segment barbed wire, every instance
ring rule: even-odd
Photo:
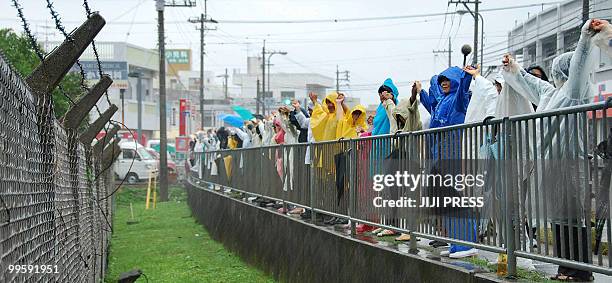
[[[23,9],[20,4],[16,0],[12,0],[13,5],[17,10],[18,16],[21,20],[24,31],[30,42],[30,44],[34,50],[34,51],[41,61],[45,58],[37,43],[36,38],[32,33],[29,27],[29,25],[23,13]]]
[[[60,18],[59,13],[56,12],[52,2],[50,0],[46,0],[47,4],[47,8],[48,8],[53,19],[54,20],[56,29],[60,31],[64,35],[65,39],[71,42],[75,42],[73,38],[67,31],[66,33],[65,27],[62,23]],[[78,67],[80,76],[80,85],[82,89],[86,92],[85,95],[90,91],[90,88],[86,85],[85,80],[86,82],[86,77],[84,69],[80,61],[77,58],[76,63]],[[94,107],[101,117],[102,114],[96,103]],[[100,69],[100,78],[102,77],[102,73]]]
[[[22,22],[22,26],[32,48],[42,63],[45,57],[38,44],[36,38],[32,33],[30,29],[27,21],[23,12],[23,9],[17,0],[12,0],[14,6],[17,10],[18,16]],[[66,97],[73,106],[75,103],[69,95],[67,95],[61,84],[57,84],[61,94]]]
[[[97,63],[98,70],[100,78],[101,78],[103,74],[100,60],[99,55],[97,48],[95,44],[95,40],[91,40],[93,41],[91,43],[94,56]],[[89,19],[91,15],[92,14],[91,9],[87,0],[83,0],[83,5],[85,9],[87,18]],[[106,100],[109,106],[112,105],[107,90],[105,90],[105,94]]]

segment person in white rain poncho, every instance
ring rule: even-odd
[[[473,76],[473,82],[470,87],[472,94],[466,113],[465,119],[465,123],[474,122],[482,122],[487,117],[491,117],[495,115],[498,93],[495,87],[491,82],[480,75],[480,65],[475,68],[471,66],[467,66],[463,70]]]
[[[569,237],[575,240],[572,260],[579,260],[580,253],[585,261],[589,258],[586,239],[578,243],[579,230],[582,234],[586,229],[586,223],[590,223],[590,212],[585,211],[583,204],[590,199],[587,183],[587,169],[584,163],[587,157],[583,145],[583,125],[585,117],[571,114],[566,116],[552,116],[552,118],[537,119],[536,124],[537,135],[536,140],[538,159],[536,170],[540,171],[537,182],[538,186],[535,190],[536,198],[533,202],[541,215],[547,215],[548,220],[553,221],[555,229],[554,234],[558,237],[555,248],[559,255],[564,254],[569,258]],[[537,78],[523,70],[508,54],[503,57],[505,83],[538,107],[536,112],[545,112],[592,102],[595,95],[590,82],[590,73],[594,69],[593,58],[597,52],[592,52],[593,41],[597,31],[591,28],[591,19],[583,25],[578,43],[574,52],[568,52],[560,55],[553,60],[551,74],[554,81],[554,86]],[[570,279],[591,280],[591,272],[560,267],[556,279],[565,280]],[[546,211],[543,210],[541,203],[535,203],[537,199],[544,200],[548,203]],[[561,239],[565,239],[565,243],[561,243]]]

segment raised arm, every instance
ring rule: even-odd
[[[298,123],[302,129],[308,129],[310,124],[310,119],[306,117],[302,111],[297,111],[295,114],[295,118],[297,119]]]
[[[455,104],[456,108],[457,111],[465,113],[467,110],[467,108],[471,98],[469,89],[472,81],[472,75],[466,72],[462,72],[462,76],[460,82],[460,88],[458,91],[456,101],[457,103]]]
[[[348,111],[345,109],[348,109],[344,103],[345,96],[341,93],[339,93],[337,98],[336,101],[336,107],[340,107],[343,109],[336,109],[336,116],[338,121],[342,121],[344,119],[345,111]]]
[[[397,122],[395,116],[392,114],[396,107],[395,103],[394,103],[393,99],[389,98],[388,98],[382,102],[385,109],[390,125],[390,133],[394,133],[398,130],[397,126]]]
[[[581,29],[581,34],[575,50],[570,61],[568,81],[563,86],[565,95],[570,98],[580,100],[589,98],[588,96],[593,94],[586,91],[590,84],[589,80],[590,70],[584,68],[590,65],[588,63],[592,53],[592,45],[591,40],[595,34],[591,27],[592,20],[587,20]]]
[[[596,45],[610,57],[612,57],[612,26],[609,22],[604,20],[595,19],[590,23],[593,29],[598,32],[594,37],[594,44]]]
[[[437,104],[437,101],[433,95],[429,94],[425,91],[425,90],[421,89],[419,90],[420,102],[431,115],[432,112],[435,108]]]
[[[502,74],[506,84],[510,85],[516,92],[526,98],[532,103],[536,105],[545,104],[555,90],[554,86],[548,82],[542,80],[528,73],[519,65],[515,61],[510,54],[505,54],[502,61],[504,66],[502,70]]]

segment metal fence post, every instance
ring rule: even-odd
[[[415,135],[410,131],[406,137],[406,143],[402,145],[408,145],[408,149],[406,151],[406,157],[408,161],[408,168],[404,168],[411,172],[413,171],[411,167],[412,163],[410,163],[412,160],[417,158],[417,154],[413,152],[415,145],[416,147],[415,139]],[[417,240],[418,240],[417,236],[411,233],[417,230],[416,225],[411,225],[407,228],[410,232],[409,249],[409,253],[416,254],[418,253]],[[420,223],[420,219],[416,221]]]
[[[357,173],[356,175],[357,167],[357,157],[356,140],[352,139],[349,142],[349,149],[348,151],[350,155],[349,164],[348,168],[350,173],[349,190],[349,203],[348,212],[351,224],[350,223],[351,235],[356,235],[356,223],[354,219],[357,213],[356,202],[357,188],[356,183]]]
[[[314,156],[315,152],[314,147],[312,142],[310,142],[308,148],[309,146],[310,172],[310,182],[309,186],[310,192],[310,200],[311,216],[311,220],[313,224],[316,224],[316,213],[314,209],[315,207],[315,199],[316,201],[315,192],[315,169],[314,160],[315,160]]]
[[[505,166],[510,165],[509,168],[502,168],[502,173],[504,190],[505,190],[506,235],[505,239],[506,243],[507,257],[507,269],[509,277],[516,277],[517,273],[517,261],[515,253],[515,229],[520,229],[520,223],[514,223],[514,204],[513,197],[514,193],[510,191],[514,189],[511,185],[512,179],[514,175],[514,161],[512,157],[511,126],[511,121],[507,117],[502,121],[503,129],[502,135],[503,137],[503,158],[501,158],[500,166]]]

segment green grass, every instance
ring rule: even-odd
[[[106,282],[116,282],[119,274],[134,269],[141,269],[151,282],[274,282],[274,280],[255,268],[247,265],[237,256],[228,251],[219,243],[212,240],[207,232],[190,215],[189,209],[185,201],[186,195],[182,188],[171,188],[169,197],[171,201],[163,203],[158,203],[156,209],[144,210],[144,201],[147,188],[139,187],[127,187],[119,191],[115,200],[116,208],[113,220],[114,231],[111,243],[109,259],[109,267],[106,278]],[[126,223],[130,218],[129,202],[133,203],[134,217],[138,223],[130,225]],[[137,282],[147,282],[143,275]]]

